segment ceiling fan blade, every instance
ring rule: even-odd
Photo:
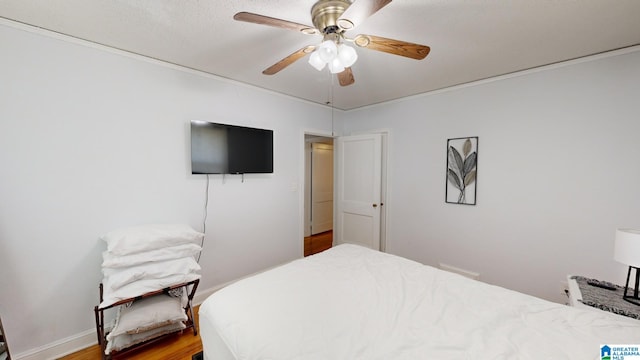
[[[369,35],[359,35],[353,40],[357,45],[369,49],[375,50],[419,60],[423,59],[430,53],[430,47],[423,45],[408,42]]]
[[[297,31],[306,34],[317,34],[320,32],[313,27],[306,25],[288,21],[286,20],[275,18],[248,12],[239,12],[234,15],[234,19],[238,21],[242,21],[252,23],[265,25]]]
[[[280,71],[294,62],[308,54],[312,52],[315,48],[315,46],[311,45],[303,48],[291,54],[268,68],[261,72],[266,75],[273,75]]]
[[[337,74],[338,79],[341,86],[347,86],[353,84],[355,81],[352,71],[350,67],[346,67],[345,70]]]
[[[348,30],[361,24],[366,19],[391,2],[393,0],[355,0],[345,11],[337,21],[338,26],[344,30]]]

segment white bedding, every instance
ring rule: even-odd
[[[551,302],[449,273],[402,258],[353,245],[341,245],[316,255],[302,259],[237,282],[215,293],[203,302],[198,313],[205,360],[286,360],[290,359],[329,360],[378,359],[382,360],[451,359],[600,359],[600,344],[640,344],[640,321],[601,311],[586,311]]]

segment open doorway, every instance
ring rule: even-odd
[[[333,138],[305,134],[305,144],[304,209],[304,256],[308,256],[325,250],[331,247],[333,243]]]

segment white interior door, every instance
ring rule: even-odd
[[[334,240],[335,244],[346,243],[353,243],[380,250],[381,187],[382,165],[382,134],[368,134],[362,135],[341,137],[337,139],[335,148],[336,152],[336,221],[334,233]]]
[[[311,162],[311,233],[312,235],[331,230],[333,230],[333,146],[329,144],[317,143],[312,143]]]

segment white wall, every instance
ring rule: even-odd
[[[433,265],[443,263],[481,273],[482,280],[556,301],[561,301],[560,284],[569,273],[596,277],[620,283],[625,280],[626,268],[611,259],[614,234],[617,227],[640,228],[640,140],[640,51],[599,57],[473,85],[411,98],[349,112],[343,124],[345,133],[382,128],[390,129],[390,191],[387,203],[390,212],[387,251]],[[446,139],[479,135],[477,206],[445,204]]]
[[[239,177],[212,176],[206,244],[201,261],[204,275],[199,289],[206,289],[302,255],[302,245],[299,230],[303,130],[331,131],[328,109],[213,77],[11,27],[4,21],[0,23],[0,301],[0,311],[12,351],[19,358],[85,333],[93,337],[93,307],[97,302],[101,255],[105,247],[97,236],[116,227],[153,222],[183,222],[201,230],[205,189],[205,177],[190,175],[188,125],[191,118],[274,129],[275,173],[247,176],[242,184]],[[339,114],[346,132],[390,128],[390,182],[387,250],[429,264],[443,263],[479,272],[485,281],[559,301],[559,285],[567,272],[621,281],[625,268],[611,260],[613,235],[616,227],[640,227],[639,140],[640,53],[636,52],[560,67]],[[444,204],[446,138],[479,135],[478,204],[474,206]]]
[[[330,111],[325,108],[217,78],[173,67],[37,32],[26,31],[5,21],[0,24],[0,190],[0,311],[13,355],[23,357],[82,334],[88,334],[95,340],[93,308],[98,302],[101,256],[106,247],[97,237],[117,227],[149,223],[181,222],[202,231],[206,177],[190,175],[189,120],[196,119],[274,129],[274,173],[269,175],[246,175],[243,184],[239,176],[212,176],[206,238],[201,260],[203,276],[199,289],[208,289],[245,275],[302,256],[300,203],[303,130],[308,129],[330,131]]]

